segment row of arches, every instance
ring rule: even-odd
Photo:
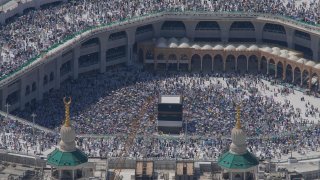
[[[317,72],[313,72],[309,69],[303,69],[300,67],[293,64],[288,64],[285,62],[275,60],[271,58],[267,59],[267,58],[263,56],[260,59],[257,55],[252,55],[248,56],[242,55],[235,56],[230,54],[224,58],[221,54],[217,54],[213,56],[209,54],[201,55],[197,54],[193,54],[190,58],[185,54],[178,55],[172,54],[167,55],[167,61],[164,54],[158,54],[156,63],[154,64],[154,68],[161,70],[187,70],[199,72],[228,72],[247,73],[251,73],[255,74],[260,73],[267,74],[274,77],[285,81],[291,83],[302,86],[307,86],[318,89],[320,80],[320,73]]]
[[[234,21],[230,26],[229,31],[240,30],[256,31],[253,23],[249,21]],[[195,31],[208,30],[219,30],[220,32],[220,26],[218,22],[214,21],[199,21],[195,27]],[[185,24],[181,21],[166,21],[162,24],[161,29],[164,30],[186,30]],[[282,34],[286,34],[286,31],[283,25],[267,23],[263,26],[263,32],[270,32]],[[148,24],[146,25],[140,26],[136,28],[135,34],[137,35],[142,34],[148,32],[154,32],[154,28],[152,24]],[[120,32],[115,32],[109,35],[108,39],[111,41],[124,38],[127,38],[127,34],[126,31],[118,31]],[[302,38],[307,40],[311,40],[310,34],[308,33],[297,30],[294,31],[294,36],[300,38]],[[97,38],[92,38],[82,43],[82,46],[85,46],[89,44],[100,44],[99,39]]]

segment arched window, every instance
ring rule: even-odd
[[[37,86],[36,88],[36,82],[33,82],[32,85],[32,92],[36,91]]]
[[[177,60],[176,55],[174,54],[170,54],[168,58],[170,60]]]
[[[146,59],[152,59],[153,61],[154,57],[153,51],[149,50],[147,50],[146,55]]]
[[[54,73],[52,71],[50,74],[50,82],[54,80]]]
[[[180,60],[188,60],[188,59],[187,55],[183,54],[180,56]]]
[[[263,28],[264,33],[265,32],[269,32],[281,34],[286,34],[285,28],[281,25],[277,24],[266,23]]]
[[[164,55],[163,54],[159,54],[157,57],[157,60],[164,60]]]
[[[30,86],[28,85],[26,86],[25,95],[29,95],[30,93]]]
[[[45,75],[43,81],[43,85],[46,85],[48,82],[48,77],[49,76]]]

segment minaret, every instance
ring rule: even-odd
[[[63,100],[64,101],[65,109],[65,120],[64,124],[61,128],[60,132],[61,140],[59,144],[60,146],[60,150],[66,152],[71,152],[76,150],[76,146],[75,141],[76,136],[75,131],[70,122],[70,109],[71,99],[70,97],[68,102],[65,97]]]
[[[246,143],[246,133],[242,130],[241,126],[240,113],[240,105],[237,105],[236,123],[236,125],[232,130],[231,134],[232,142],[230,146],[230,152],[235,154],[242,155],[240,154],[245,154],[247,150]]]
[[[89,179],[87,178],[94,175],[89,173],[95,171],[92,165],[88,164],[88,159],[87,155],[80,150],[76,148],[75,140],[76,136],[75,131],[70,122],[70,112],[71,98],[64,98],[63,100],[65,107],[65,120],[63,125],[60,130],[60,134],[61,140],[59,144],[59,148],[57,148],[50,153],[47,157],[47,164],[51,166],[51,177],[54,179],[67,179],[74,180],[78,178],[85,179]],[[80,169],[81,171],[80,175],[77,173]]]
[[[240,115],[240,105],[237,105],[236,124],[231,133],[232,142],[230,146],[230,150],[219,157],[218,164],[223,170],[222,175],[223,179],[246,179],[248,178],[253,179],[257,179],[257,169],[259,162],[257,158],[247,150],[246,143],[246,133],[242,130],[241,126]]]

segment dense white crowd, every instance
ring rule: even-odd
[[[201,2],[197,0],[183,0],[179,1],[159,0],[144,0],[134,1],[112,0],[97,0],[93,1],[89,0],[79,0],[54,7],[30,12],[20,17],[5,25],[0,26],[0,78],[5,76],[16,70],[28,61],[45,51],[52,45],[61,41],[74,33],[93,26],[119,21],[125,19],[144,15],[156,12],[169,10],[184,11],[189,10],[222,12],[220,11],[233,11],[254,12],[276,14],[284,16],[314,24],[320,24],[320,5],[318,0],[314,0],[307,4],[302,3],[296,6],[295,1],[269,0],[245,0],[237,1],[221,0]]]
[[[36,123],[54,129],[58,132],[64,118],[64,107],[62,99],[65,96],[71,96],[73,100],[71,108],[71,119],[78,135],[89,134],[93,135],[76,139],[78,146],[91,156],[102,157],[108,156],[113,157],[120,156],[128,135],[132,131],[131,127],[133,119],[139,116],[142,106],[150,96],[154,99],[144,115],[139,120],[140,127],[137,132],[137,136],[130,149],[128,156],[134,157],[177,158],[186,156],[190,158],[211,159],[216,158],[229,147],[231,130],[234,126],[236,101],[241,100],[241,120],[248,137],[248,148],[262,158],[266,157],[279,158],[284,154],[288,154],[291,149],[302,154],[308,151],[317,151],[320,142],[318,137],[320,133],[317,120],[320,116],[319,108],[312,105],[307,101],[301,101],[305,106],[305,111],[296,109],[288,99],[285,103],[277,102],[274,97],[288,95],[288,93],[294,93],[295,89],[279,87],[273,88],[261,78],[267,78],[260,75],[210,74],[178,73],[156,74],[133,68],[124,68],[109,71],[105,74],[93,75],[82,77],[75,81],[66,82],[61,85],[61,89],[50,93],[36,109],[31,109],[15,112],[16,115],[29,119],[32,112],[37,114]],[[2,125],[6,130],[0,134],[0,147],[25,152],[28,146],[37,152],[56,145],[58,141],[58,135],[36,131],[37,135],[32,137],[33,132],[31,126],[25,126],[13,121],[1,121]],[[184,123],[187,122],[187,137],[185,140],[185,123],[180,136],[159,135],[157,132],[155,108],[160,94],[183,94]],[[106,138],[97,137],[94,135],[101,135]],[[18,140],[21,135],[22,141]]]

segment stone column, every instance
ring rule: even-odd
[[[238,57],[235,57],[235,71],[236,73],[238,69],[238,65],[237,67],[238,63]]]
[[[154,37],[156,38],[160,38],[161,36],[161,29],[162,23],[160,22],[153,24],[154,32]]]
[[[183,21],[184,25],[185,24],[186,29],[186,33],[187,39],[188,37],[191,41],[192,40],[194,39],[195,29],[198,22],[196,21]]]
[[[80,55],[80,47],[78,46],[74,48],[73,57],[73,79],[78,79],[79,71],[79,67],[78,63]]]
[[[214,66],[214,61],[213,57],[214,59],[214,55],[211,60],[212,64],[211,62],[212,67],[211,68],[211,72],[213,72]]]
[[[25,106],[25,97],[26,99],[25,93],[26,85],[27,83],[25,79],[24,80],[24,76],[22,76],[20,80],[20,109],[23,110]],[[32,91],[32,89],[31,84],[30,86],[30,95]]]
[[[274,70],[275,68],[275,78],[277,78],[277,63],[276,61],[274,66],[275,66]]]
[[[38,81],[37,96],[37,100],[40,101],[43,99],[43,95],[44,91],[43,93],[44,89],[43,91],[44,87],[43,83],[44,73],[44,65],[42,65],[38,67]]]
[[[1,90],[1,103],[0,101],[1,105],[1,110],[6,112],[6,108],[5,104],[6,106],[7,92],[7,86],[3,86]]]
[[[301,83],[300,81],[300,86],[303,86],[303,70],[300,75],[301,79],[300,78]]]
[[[134,28],[135,29],[130,29],[126,30],[128,42],[127,45],[127,64],[128,66],[133,65],[133,46],[135,42],[135,35],[136,29]]]
[[[55,82],[55,87],[56,89],[60,89],[61,77],[60,69],[61,67],[62,59],[62,55],[59,55],[57,59],[56,60],[56,70],[55,75],[56,73]]]
[[[295,81],[295,72],[294,71],[296,70],[293,70],[292,73],[292,83],[296,82]]]
[[[220,21],[219,24],[221,31],[221,39],[223,43],[227,43],[229,38],[229,30],[232,23],[232,21],[228,22],[230,21],[223,21],[225,22]]]
[[[179,67],[180,63],[181,62],[177,61],[177,71],[179,71]]]
[[[105,73],[106,71],[106,59],[107,43],[108,43],[107,41],[108,35],[106,34],[104,34],[99,37],[100,43],[100,50],[99,54],[100,62],[100,73]]]
[[[312,71],[309,71],[309,84],[308,82],[309,89],[311,89],[312,77]]]
[[[75,180],[75,172],[73,168],[72,171],[72,180]]]
[[[286,80],[286,70],[287,66],[286,63],[283,63],[283,74],[282,72],[283,76],[282,79],[285,80]]]
[[[262,42],[263,36],[262,38],[263,32],[263,27],[265,24],[266,23],[256,22],[254,23],[255,31],[256,43],[258,44],[262,43]]]
[[[315,35],[311,35],[311,49],[313,53],[313,60],[319,63],[320,61],[319,53],[320,49],[319,47],[320,45],[320,39],[319,37]]]
[[[286,32],[286,36],[287,40],[288,48],[293,49],[294,49],[294,41],[293,43],[294,37],[294,29],[288,28],[285,27]]]

